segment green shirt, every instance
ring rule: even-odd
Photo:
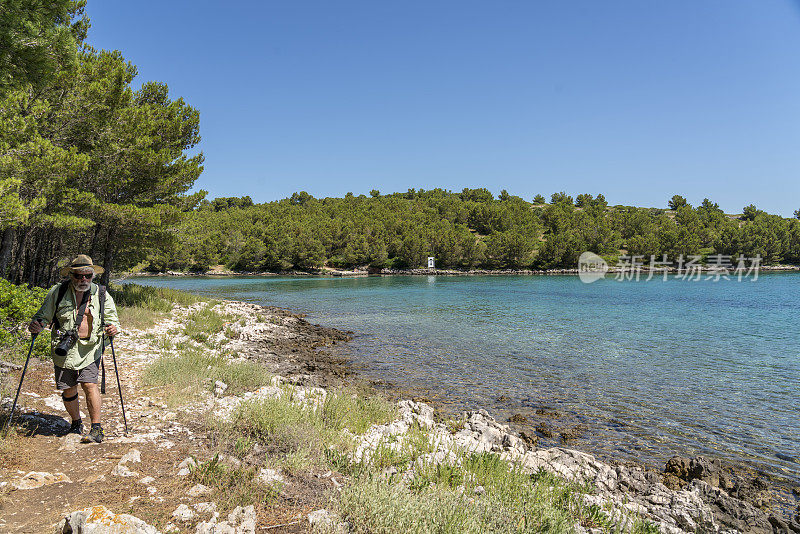
[[[91,313],[92,319],[91,330],[87,339],[78,339],[64,357],[60,357],[52,353],[54,363],[60,367],[68,369],[82,369],[102,356],[102,328],[100,319],[99,296],[99,286],[93,282],[90,287],[91,296],[87,308],[86,314]],[[38,312],[34,315],[33,320],[38,320],[47,325],[53,322],[54,317],[58,318],[62,332],[76,327],[76,320],[77,308],[75,292],[71,284],[69,288],[65,293],[56,310],[55,303],[61,283],[51,288]],[[110,294],[106,292],[105,300],[104,317],[106,324],[112,324],[120,328],[116,307]],[[52,338],[52,350],[57,345],[60,335],[54,331]]]

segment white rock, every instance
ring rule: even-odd
[[[234,511],[229,514],[227,522],[236,529],[235,534],[254,534],[256,525],[256,517],[253,504],[246,507],[237,507]]]
[[[197,462],[195,458],[191,457],[187,457],[177,466],[180,468],[193,467],[197,466]]]
[[[154,482],[155,481],[154,477],[150,476],[145,476],[147,477],[144,477],[138,481],[139,483],[144,485],[148,485]]]
[[[124,464],[117,464],[112,470],[111,474],[115,476],[126,477],[136,477],[140,476],[138,472],[132,471]]]
[[[281,484],[285,484],[286,482],[285,478],[281,475],[279,471],[274,469],[262,468],[259,472],[257,476],[257,481],[261,484],[269,486],[277,483]]]
[[[83,510],[72,512],[58,523],[55,530],[55,534],[75,533],[86,534],[160,534],[157,529],[138,518],[127,514],[115,514],[103,506],[95,506]]]
[[[173,512],[171,516],[180,521],[190,521],[196,517],[196,513],[185,504],[180,504]]]
[[[334,517],[332,513],[325,509],[319,509],[308,514],[308,521],[312,527],[317,526],[321,527],[331,525],[333,522]]]
[[[67,475],[62,473],[34,472],[30,472],[26,474],[19,480],[13,483],[14,487],[19,490],[26,490],[35,489],[44,486],[64,482],[70,483],[71,481]]]
[[[213,502],[200,502],[192,505],[195,510],[200,513],[215,513],[217,510],[217,505]]]
[[[141,463],[141,452],[136,448],[130,450],[120,459],[119,464],[124,464],[129,462],[134,463]]]
[[[196,534],[255,534],[256,519],[254,508],[252,505],[244,508],[238,507],[228,516],[227,521],[218,522],[217,513],[208,521],[200,523],[196,525]]]
[[[207,495],[212,493],[212,489],[204,485],[200,484],[197,484],[188,490],[187,495],[191,497],[198,497],[203,495]]]
[[[349,525],[345,522],[341,522],[339,516],[335,512],[331,512],[325,509],[319,509],[308,514],[308,519],[313,531],[314,530],[321,530],[327,532],[334,532],[342,534],[346,534],[349,530]]]

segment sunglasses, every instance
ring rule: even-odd
[[[77,280],[86,279],[90,280],[94,277],[94,273],[87,274],[79,273],[72,273],[72,277]]]

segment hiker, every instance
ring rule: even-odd
[[[28,326],[32,335],[41,332],[46,325],[52,324],[52,354],[54,363],[56,388],[61,391],[65,408],[72,420],[69,432],[82,435],[82,443],[102,442],[104,434],[101,424],[101,397],[97,382],[103,347],[103,335],[114,336],[120,332],[116,308],[112,298],[103,287],[91,281],[104,272],[103,267],[94,264],[89,256],[81,254],[60,270],[61,275],[68,278],[50,289],[41,307]],[[83,388],[91,421],[91,430],[85,436],[79,408],[78,383]],[[102,306],[100,297],[104,297]]]

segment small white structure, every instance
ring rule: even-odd
[[[435,258],[433,257],[428,257],[428,269],[435,269]]]

